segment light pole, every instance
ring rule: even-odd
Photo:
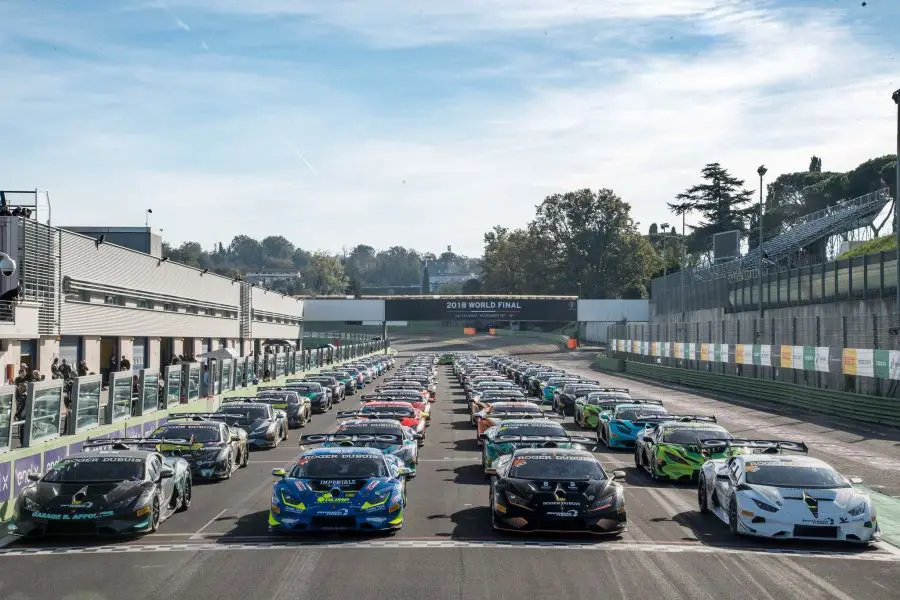
[[[152,215],[153,210],[148,208],[145,212],[145,227],[149,227],[149,217],[151,213]]]
[[[764,317],[764,309],[762,299],[763,281],[762,277],[763,269],[763,200],[764,196],[763,185],[763,179],[767,171],[766,166],[760,165],[757,170],[760,180],[759,197],[760,195],[759,208],[758,227],[759,233],[758,256],[758,296],[757,300],[759,305],[760,318]]]
[[[900,265],[900,216],[900,183],[900,88],[892,94],[892,98],[897,106],[898,111],[897,122],[897,146],[896,169],[896,180],[894,210],[894,223],[897,246],[898,265]],[[897,309],[900,313],[900,267],[897,270]]]

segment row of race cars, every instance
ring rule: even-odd
[[[86,440],[79,451],[56,463],[42,476],[34,472],[28,475],[29,484],[19,492],[8,528],[11,533],[27,536],[45,534],[130,534],[154,532],[173,514],[191,507],[194,479],[224,480],[249,463],[251,448],[273,448],[288,439],[289,429],[306,427],[313,412],[326,413],[347,397],[359,394],[363,404],[355,410],[336,412],[340,423],[337,434],[311,434],[300,437],[300,445],[320,444],[326,448],[302,454],[289,474],[277,469],[270,526],[298,530],[330,527],[332,517],[346,514],[350,498],[377,500],[385,489],[400,490],[405,505],[405,479],[414,475],[419,449],[435,392],[432,357],[419,369],[414,361],[383,379],[375,394],[362,394],[366,386],[396,367],[393,355],[368,358],[307,377],[289,379],[280,386],[260,386],[255,397],[226,398],[215,413],[169,413],[167,421],[145,437],[109,437]],[[367,469],[385,480],[377,484],[367,481],[363,491],[356,478]],[[345,440],[365,438],[370,448],[343,448]],[[396,507],[384,505],[384,511],[396,523]],[[297,512],[305,513],[299,520],[289,515]],[[306,502],[311,510],[299,510]],[[374,514],[369,505],[362,509]]]
[[[696,481],[699,512],[715,514],[734,534],[780,539],[836,540],[863,543],[878,540],[879,532],[874,505],[867,494],[854,487],[860,479],[842,475],[824,461],[808,456],[808,448],[802,441],[737,439],[709,415],[671,414],[659,400],[633,398],[628,389],[605,387],[598,382],[514,356],[481,357],[467,354],[454,356],[453,369],[465,391],[470,417],[481,447],[484,473],[491,478],[490,504],[493,529],[508,531],[582,531],[599,534],[617,534],[626,530],[625,488],[618,482],[627,476],[623,471],[606,472],[592,452],[602,446],[633,450],[635,467],[644,470],[652,480]],[[570,415],[576,427],[596,430],[597,437],[573,434],[561,424]]]

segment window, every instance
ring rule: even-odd
[[[136,302],[136,307],[146,309],[151,309],[151,310],[155,308],[155,304],[152,300],[142,299],[138,299]]]
[[[122,299],[118,296],[110,294],[104,295],[104,303],[108,305],[119,305],[123,304]]]
[[[178,305],[173,303],[165,303],[164,305],[164,309],[165,311],[174,312],[178,312]]]
[[[152,481],[156,481],[159,477],[161,473],[162,465],[161,461],[158,456],[151,456],[148,463],[148,478]]]

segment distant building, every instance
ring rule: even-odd
[[[104,242],[121,246],[159,258],[162,257],[162,236],[155,233],[148,227],[109,227],[87,226],[62,226],[61,229],[98,239],[104,235]]]
[[[250,284],[258,284],[267,287],[272,287],[280,283],[285,283],[294,282],[299,284],[301,277],[301,272],[293,270],[262,270],[258,271],[245,273],[244,280]]]

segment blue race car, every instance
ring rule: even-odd
[[[406,477],[409,471],[397,457],[384,454],[379,449],[360,447],[333,447],[310,450],[300,455],[289,474],[283,469],[273,469],[272,474],[280,479],[274,484],[268,521],[270,530],[292,532],[345,531],[377,532],[392,533],[403,526],[403,512],[406,505]],[[378,441],[378,436],[349,436],[352,443]],[[318,443],[313,438],[305,443]]]
[[[300,444],[321,443],[323,448],[354,446],[358,446],[378,449],[385,454],[392,455],[400,459],[409,470],[408,479],[415,478],[417,467],[419,442],[422,438],[421,434],[415,432],[412,428],[401,425],[398,416],[386,415],[347,420],[340,423],[335,434],[310,434],[302,437]],[[372,436],[374,441],[351,441],[352,436]],[[395,436],[391,440],[387,436]]]
[[[599,439],[609,448],[621,448],[634,449],[636,442],[637,436],[647,428],[648,421],[641,420],[641,417],[653,417],[667,415],[668,411],[663,407],[661,401],[653,400],[633,400],[626,403],[617,404],[609,410],[599,413],[597,429]]]

